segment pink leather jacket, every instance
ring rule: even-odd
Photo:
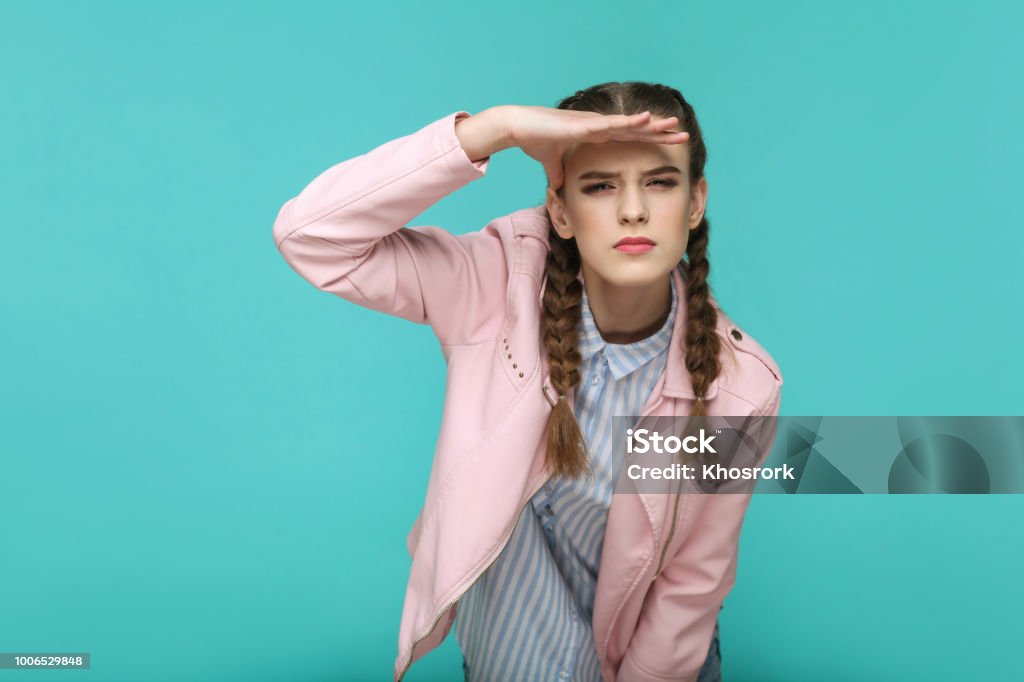
[[[394,679],[400,681],[411,664],[439,645],[452,628],[459,599],[502,551],[525,504],[546,481],[543,434],[556,394],[550,383],[540,329],[549,224],[546,206],[529,207],[495,219],[478,231],[457,235],[435,226],[407,227],[407,223],[445,196],[485,174],[491,158],[472,162],[454,133],[454,122],[470,113],[458,110],[416,131],[327,169],[281,208],[273,226],[275,244],[289,265],[314,286],[357,304],[433,327],[448,366],[445,404],[424,505],[406,540],[412,561],[400,625]],[[636,494],[615,494],[608,515],[593,617],[594,638],[604,678],[610,682],[695,680],[705,658],[721,603],[734,584],[740,532],[750,494]],[[719,311],[718,331],[732,357],[708,392],[705,403],[709,415],[778,415],[782,380],[780,369],[762,346]],[[686,296],[680,296],[667,367],[641,414],[672,416],[689,415],[694,397],[680,351]],[[759,441],[766,457],[776,433],[773,427]],[[672,273],[679,291],[684,291],[682,272],[678,267]]]

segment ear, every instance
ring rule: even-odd
[[[707,198],[708,188],[707,182],[705,177],[701,177],[691,191],[691,207],[689,219],[689,229],[693,230],[697,228],[703,218],[705,211]]]
[[[574,235],[574,231],[568,220],[563,203],[554,190],[548,186],[546,196],[546,204],[551,222],[558,235],[564,239],[571,239]]]

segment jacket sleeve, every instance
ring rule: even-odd
[[[703,532],[692,532],[656,579],[645,601],[641,616],[616,677],[617,682],[695,682],[707,655],[720,607],[735,582],[740,532],[751,497],[751,492],[709,494],[696,523]],[[757,466],[763,464],[772,449],[777,431],[777,418],[762,419],[757,441]],[[756,416],[778,417],[782,383],[777,383],[768,403]]]
[[[472,343],[485,332],[486,321],[503,314],[508,271],[503,245],[495,226],[457,236],[437,226],[406,227],[406,223],[455,190],[486,174],[491,156],[472,162],[455,133],[455,123],[470,114],[458,110],[408,135],[391,140],[362,155],[343,161],[320,174],[280,209],[273,227],[275,245],[290,266],[315,287],[365,307],[431,326],[442,344]]]

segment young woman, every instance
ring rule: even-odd
[[[672,87],[641,82],[595,84],[552,107],[496,106],[474,115],[460,110],[325,171],[282,207],[274,224],[275,243],[290,266],[316,287],[366,307],[432,326],[447,363],[447,386],[442,423],[423,507],[406,541],[412,561],[402,616],[394,678],[399,681],[412,663],[440,644],[455,624],[467,680],[714,680],[720,677],[717,614],[735,579],[739,535],[750,494],[612,494],[620,459],[611,437],[612,416],[667,417],[718,415],[777,416],[783,375],[769,353],[719,309],[708,288],[705,147],[692,106]],[[485,174],[492,155],[515,145],[543,165],[549,182],[545,203],[497,218],[480,230],[458,235],[437,227],[406,224],[443,197]],[[767,425],[757,437],[757,450],[767,456],[776,431]]]

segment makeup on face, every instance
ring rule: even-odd
[[[639,236],[628,236],[622,238],[614,245],[614,249],[623,253],[632,254],[640,254],[648,252],[654,248],[657,243],[647,237]]]

